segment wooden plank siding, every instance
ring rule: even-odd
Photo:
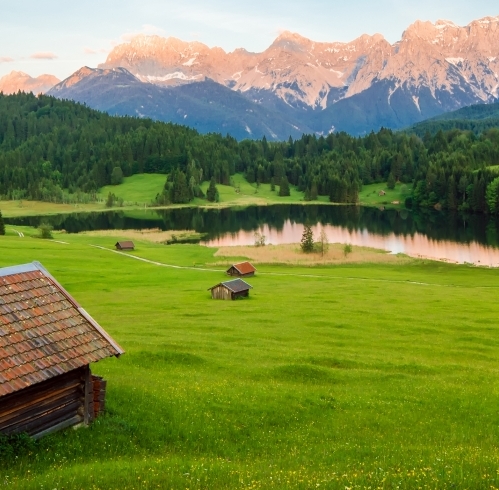
[[[0,406],[0,433],[9,434],[25,432],[36,438],[62,428],[85,422],[90,422],[93,418],[93,393],[87,400],[86,393],[88,389],[92,390],[93,386],[88,384],[90,370],[88,366],[83,367],[3,397]]]
[[[250,292],[247,290],[239,292],[233,292],[223,285],[219,285],[211,289],[212,299],[230,300],[234,300],[239,298],[248,297]]]
[[[222,285],[218,285],[211,290],[212,298],[213,299],[230,300],[234,299],[232,297],[232,293],[229,289]]]

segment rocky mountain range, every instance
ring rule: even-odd
[[[41,75],[38,77],[34,78],[24,72],[16,71],[12,71],[11,73],[0,78],[0,92],[2,92],[6,95],[16,93],[20,90],[26,92],[32,92],[36,95],[47,92],[48,90],[61,81],[53,75],[45,74]]]
[[[450,21],[416,22],[407,28],[399,42],[391,44],[380,34],[364,35],[349,43],[319,43],[285,31],[263,53],[251,53],[241,48],[229,53],[218,47],[211,48],[199,42],[184,42],[178,39],[142,35],[115,47],[97,69],[83,68],[47,92],[55,96],[86,102],[89,106],[116,114],[126,114],[188,124],[204,131],[228,132],[238,138],[267,136],[272,139],[282,139],[308,132],[324,133],[341,130],[354,134],[362,134],[383,126],[397,129],[472,104],[493,102],[499,99],[499,17],[486,17],[461,28]]]

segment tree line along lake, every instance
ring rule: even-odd
[[[79,213],[60,215],[5,218],[6,225],[36,227],[42,223],[48,223],[56,230],[64,230],[69,233],[97,230],[128,229],[192,230],[202,234],[201,243],[212,246],[252,245],[255,241],[255,233],[264,236],[266,244],[296,243],[300,241],[304,224],[310,224],[317,238],[323,228],[330,243],[343,243],[386,250],[392,253],[401,253],[417,257],[488,266],[499,266],[499,221],[494,217],[484,215],[443,212],[428,210],[411,211],[403,209],[382,209],[356,206],[304,205],[273,205],[238,208],[207,209],[191,207],[157,210]]]

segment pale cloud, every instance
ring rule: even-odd
[[[13,58],[7,56],[3,56],[1,57],[0,58],[0,63],[7,63],[15,61]]]
[[[57,55],[51,52],[38,52],[33,54],[29,57],[32,59],[43,60],[53,60],[57,58]]]
[[[134,32],[128,32],[122,35],[121,38],[122,41],[128,42],[135,37],[139,35],[149,35],[147,36],[153,35],[166,36],[166,31],[159,27],[155,26],[151,24],[144,24],[140,29]]]

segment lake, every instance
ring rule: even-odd
[[[129,229],[194,230],[205,235],[203,243],[210,246],[233,245],[249,245],[255,243],[255,233],[264,235],[266,243],[296,243],[300,241],[304,222],[311,225],[316,238],[323,228],[332,244],[336,242],[382,249],[392,252],[453,262],[499,267],[499,224],[497,219],[481,215],[439,212],[432,210],[385,210],[355,206],[307,205],[273,205],[218,209],[183,208],[177,209],[90,213],[79,213],[64,215],[17,218],[5,218],[6,224],[15,225],[37,226],[43,222],[49,223],[57,230],[66,230],[69,234],[84,231],[114,229]]]

